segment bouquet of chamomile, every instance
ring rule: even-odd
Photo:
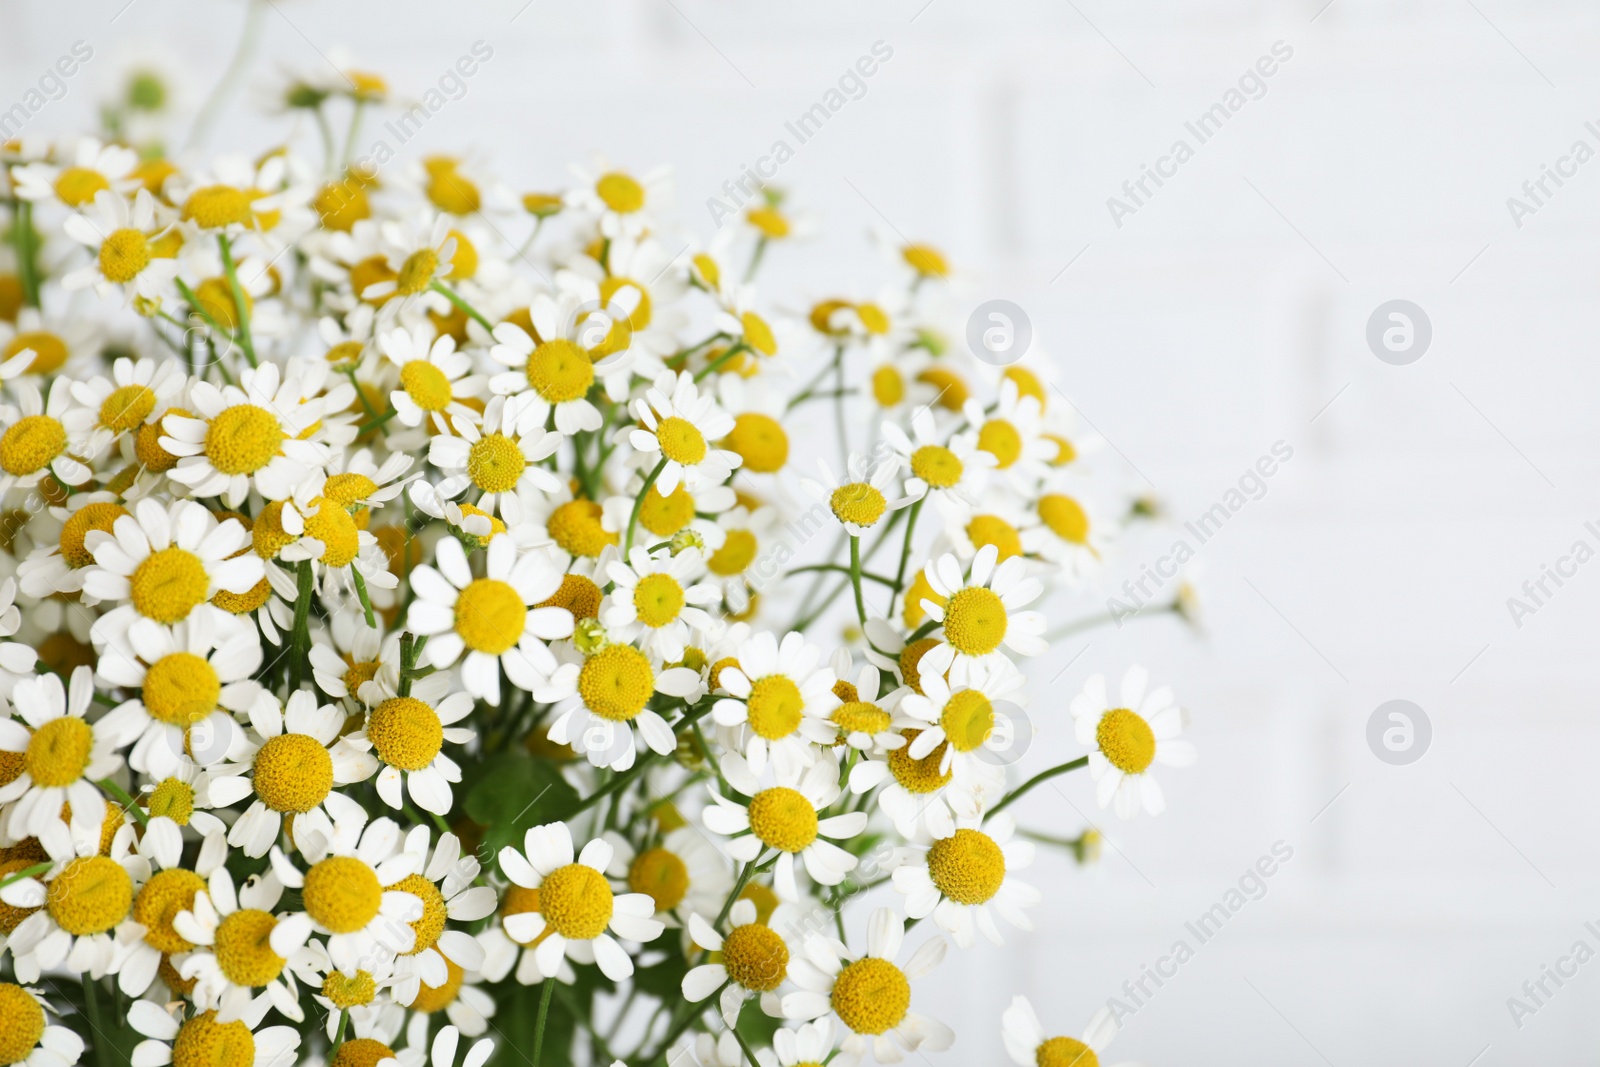
[[[958,1036],[916,1002],[944,957],[1027,930],[1042,893],[1022,879],[1042,836],[1017,828],[1010,804],[1037,783],[1082,767],[1102,809],[1161,811],[1154,765],[1192,762],[1183,709],[1135,669],[1112,691],[1101,676],[1034,718],[1083,754],[1019,782],[1011,768],[1027,730],[1024,665],[1048,652],[1047,587],[1075,585],[1096,567],[1118,520],[1098,508],[1069,406],[1036,369],[972,354],[951,318],[947,260],[934,247],[888,239],[882,290],[788,306],[757,287],[759,269],[802,237],[809,221],[775,188],[755,189],[708,241],[673,223],[669,173],[598,163],[532,192],[496,177],[470,155],[352,164],[332,147],[391,95],[380,77],[348,67],[286,87],[285,139],[251,155],[166,154],[112,107],[100,137],[19,137],[0,146],[0,1064],[189,1067],[582,1065],[847,1066],[951,1049]],[[1046,1027],[1021,996],[995,1025],[1023,1067],[1089,1067],[1118,1028],[1110,1013]],[[1094,832],[1055,842],[1092,856]]]

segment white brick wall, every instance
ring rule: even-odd
[[[1594,63],[1600,15],[1578,0],[1390,0],[1317,0],[1198,0],[1145,3],[934,0],[875,4],[537,1],[511,26],[520,4],[281,3],[267,18],[266,63],[316,67],[318,50],[342,43],[416,89],[480,36],[497,49],[466,97],[418,138],[425,147],[484,146],[497,167],[534,185],[560,181],[567,161],[601,149],[634,166],[673,161],[686,222],[704,227],[702,202],[877,39],[894,45],[894,58],[781,176],[825,217],[821,239],[773,268],[773,291],[800,299],[875,284],[877,267],[859,238],[881,222],[945,245],[965,272],[969,298],[1001,294],[1026,306],[1054,358],[1054,379],[1184,518],[1202,510],[1280,437],[1296,457],[1201,553],[1210,638],[1197,643],[1168,619],[1101,634],[1054,688],[1043,684],[1085,644],[1069,640],[1038,666],[1030,773],[1072,753],[1062,697],[1090,672],[1144,661],[1192,706],[1201,765],[1166,777],[1170,813],[1107,829],[1117,848],[1087,874],[1048,856],[1030,876],[1050,894],[1036,934],[962,957],[918,995],[957,1026],[962,1062],[999,1062],[998,1015],[1012,991],[1026,991],[1046,1017],[1071,1030],[1160,952],[1278,838],[1293,844],[1296,858],[1128,1024],[1113,1053],[1161,1064],[1498,1064],[1574,1061],[1593,1046],[1596,976],[1583,972],[1517,1031],[1504,1002],[1600,916],[1592,758],[1600,743],[1593,696],[1600,565],[1585,570],[1518,631],[1504,602],[1598,517],[1595,339],[1600,163],[1586,168],[1519,231],[1503,203],[1600,115]],[[201,95],[223,65],[238,19],[235,5],[141,0],[109,26],[123,0],[12,0],[0,16],[0,100],[9,101],[74,39],[96,45],[95,73],[137,40],[173,47]],[[1104,203],[1280,38],[1295,57],[1144,209],[1115,229]],[[1434,721],[1434,749],[1413,767],[1386,767],[1365,748],[1366,716],[1394,696],[1418,701]],[[1431,352],[1409,368],[1379,364],[1363,342],[1367,315],[1394,296],[1421,303],[1436,329]],[[1082,816],[1045,788],[1018,805],[1026,825],[1075,829]],[[82,79],[37,125],[59,131],[92,113]],[[1122,545],[1116,581],[1171,541],[1152,530]],[[218,131],[221,144],[246,146],[260,126],[240,121]],[[1061,794],[1089,812],[1086,782],[1066,779]],[[1136,491],[1140,477],[1109,454],[1107,466]]]

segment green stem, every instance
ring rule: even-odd
[[[713,373],[735,356],[744,351],[748,350],[749,346],[741,340],[719,356],[694,376],[694,380],[698,382]]]
[[[109,1061],[109,1055],[112,1051],[109,1038],[102,1026],[101,1012],[98,1002],[98,980],[82,974],[81,979],[84,995],[86,1012],[89,1024],[95,1035],[94,1045],[98,1067],[114,1067]]]
[[[733,906],[755,872],[758,858],[746,862],[736,882],[724,903],[714,924],[714,928],[721,930]]]
[[[849,568],[839,564],[827,563],[802,566],[786,572],[785,577],[811,572],[835,572],[847,575],[851,573]],[[889,587],[894,586],[894,581],[888,577],[862,570],[861,577]]]
[[[730,1028],[742,1052],[748,1061],[751,1067],[760,1067],[760,1063],[744,1037],[736,1026]],[[841,926],[841,940],[843,932]]]
[[[903,541],[902,553],[897,570],[894,586],[894,593],[897,597],[904,588],[905,575],[910,551],[912,547],[914,530],[922,507],[925,501],[925,497],[917,500],[910,506],[906,529]],[[891,601],[891,610],[894,605]]]
[[[334,1038],[333,1045],[335,1052],[341,1047],[344,1042],[349,1020],[349,1008],[341,1010],[340,1018]]]
[[[432,283],[431,288],[445,295],[454,305],[476,321],[487,331],[492,332],[493,326],[485,317],[450,288],[437,280]]]
[[[348,165],[354,154],[355,146],[363,115],[365,104],[364,100],[358,98],[354,100],[350,124],[345,142],[341,160],[341,166]]]
[[[1043,782],[1087,765],[1089,757],[1083,756],[1040,772],[1009,793],[987,813],[986,818],[993,816]]]
[[[36,308],[40,307],[37,261],[37,246],[32,221],[32,202],[18,199],[14,205],[12,235],[17,252],[19,274],[25,302],[28,306]]]
[[[359,570],[352,563],[351,573],[356,591],[364,612],[365,621],[367,626],[373,629],[377,628],[376,620],[364,579]]]
[[[18,871],[0,880],[0,890],[23,879],[48,872],[53,865],[51,861],[45,861]]]
[[[313,581],[312,563],[309,559],[298,562],[297,575],[297,593],[291,643],[291,692],[300,690],[304,664],[310,650],[309,615],[311,605]]]
[[[397,410],[392,408],[390,410],[360,425],[357,431],[357,436],[359,437],[385,424],[397,414]]]
[[[535,1025],[532,1061],[533,1067],[540,1067],[543,1041],[547,1018],[556,980],[554,976],[545,978]]]
[[[247,360],[253,368],[258,365],[254,350],[245,295],[239,282],[229,240],[225,233],[218,233],[218,240],[226,276],[231,290],[236,316],[239,326],[238,339]]]
[[[123,807],[126,812],[131,813],[141,825],[148,825],[148,816],[129,794],[109,778],[104,778],[97,783],[103,790],[111,794]]]
[[[850,535],[850,576],[858,618],[864,628],[867,618],[862,589],[861,580],[860,538],[855,535]]]
[[[630,555],[633,544],[635,529],[646,495],[655,483],[668,461],[664,454],[661,459],[648,474],[642,487],[635,499],[626,533],[624,556]]]

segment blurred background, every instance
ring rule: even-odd
[[[632,169],[671,163],[684,227],[709,235],[707,199],[761,156],[865,54],[890,56],[775,177],[818,217],[817,237],[771,262],[764,289],[798,311],[832,294],[870,295],[885,275],[870,230],[937,244],[955,265],[957,304],[1013,300],[1032,321],[1041,370],[1108,444],[1095,459],[1114,510],[1143,495],[1160,501],[1168,520],[1131,529],[1099,579],[1049,608],[1054,619],[1092,615],[1186,539],[1204,634],[1167,612],[1066,638],[1031,665],[1033,740],[1016,771],[1024,776],[1077,754],[1065,705],[1089,674],[1143,663],[1191,708],[1201,764],[1162,776],[1170,810],[1124,823],[1096,811],[1086,776],[1060,778],[1016,806],[1023,827],[1069,837],[1092,825],[1105,835],[1094,865],[1047,848],[1026,878],[1046,892],[1036,933],[953,957],[918,993],[917,1005],[956,1027],[952,1062],[1002,1062],[998,1017],[1015,991],[1029,995],[1052,1033],[1075,1033],[1113,997],[1125,1023],[1107,1058],[1165,1064],[1506,1064],[1576,1061],[1600,1040],[1600,906],[1594,773],[1600,561],[1595,288],[1600,268],[1600,100],[1593,61],[1600,11],[1576,0],[1152,0],[925,0],[787,5],[706,0],[497,0],[471,4],[274,2],[258,5],[257,53],[232,105],[210,129],[209,148],[257,150],[287,127],[262,111],[289,70],[325,75],[334,48],[387,77],[397,97],[418,97],[479,40],[493,56],[399,154],[468,150],[521,188],[558,188],[597,151]],[[247,13],[242,2],[5,0],[0,38],[0,109],[12,105],[79,40],[94,56],[25,127],[31,135],[85,130],[131,66],[169,71],[179,109],[198,110],[229,63]],[[1227,915],[1198,935],[1190,925],[1219,903]],[[1212,511],[1204,542],[1182,525]],[[1246,478],[1276,448],[1275,474]],[[1245,876],[1277,851],[1270,878]]]

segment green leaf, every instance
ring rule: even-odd
[[[493,758],[475,770],[469,769],[464,776],[476,782],[466,796],[464,807],[469,818],[486,828],[479,858],[488,865],[505,845],[520,845],[526,830],[534,826],[566,819],[577,809],[577,791],[560,775],[558,763],[508,751]]]

